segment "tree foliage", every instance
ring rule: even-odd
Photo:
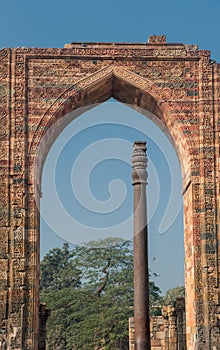
[[[174,288],[172,288],[168,290],[163,298],[163,305],[172,305],[174,301],[178,298],[184,298],[185,296],[185,287],[183,286],[177,286]]]
[[[69,251],[69,246],[66,242],[62,248],[56,248],[49,251],[46,255],[41,263],[41,284],[40,286],[42,291],[56,291],[68,287],[77,287],[80,283],[81,275],[81,271],[77,267],[74,261],[75,254],[75,250]]]
[[[93,241],[72,250],[66,245],[61,248],[54,249],[48,253],[42,261],[41,278],[41,299],[52,311],[47,324],[48,343],[47,350],[79,350],[98,349],[111,350],[128,350],[128,318],[133,315],[133,251],[130,243],[121,239],[109,238],[101,241]],[[154,283],[150,281],[150,295],[151,305],[155,304],[160,297],[160,290]]]

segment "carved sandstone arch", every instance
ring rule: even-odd
[[[181,125],[178,120],[178,116],[171,110],[177,108],[176,102],[172,101],[172,108],[169,106],[169,95],[160,90],[149,80],[145,79],[122,67],[114,68],[113,64],[98,71],[87,78],[83,79],[66,90],[60,96],[49,108],[40,121],[33,137],[29,152],[31,159],[29,171],[30,177],[29,183],[35,184],[35,199],[39,198],[38,192],[40,188],[41,172],[45,159],[50,147],[59,134],[66,126],[70,122],[85,111],[96,106],[98,102],[101,103],[112,97],[119,101],[127,104],[149,117],[162,129],[171,141],[178,153],[181,162],[184,187],[188,186],[191,182],[191,174],[192,168],[191,164],[192,158],[191,150],[195,148],[194,140],[188,138],[186,133],[184,133]],[[196,326],[196,319],[193,319],[196,313],[195,308],[188,309],[188,317]],[[193,221],[192,212],[187,212],[187,220]],[[36,241],[39,241],[39,222],[36,229]],[[192,281],[186,275],[186,288]],[[192,270],[196,271],[195,263],[191,260]],[[184,127],[186,131],[188,124],[186,119]],[[188,303],[195,303],[191,295],[191,299]],[[187,255],[187,262],[192,258]],[[37,305],[36,311],[39,309]]]
[[[219,341],[220,298],[219,293],[220,254],[219,247],[219,158],[220,66],[210,60],[209,51],[199,51],[197,45],[167,44],[164,38],[153,37],[147,44],[137,43],[75,43],[68,45],[63,49],[40,49],[24,48],[0,50],[0,181],[1,187],[0,200],[0,341],[6,349],[27,350],[31,349],[38,350],[38,314],[39,246],[39,214],[38,210],[41,172],[46,155],[57,136],[68,123],[89,108],[112,97],[121,102],[126,103],[152,119],[167,135],[177,151],[182,168],[184,205],[184,230],[187,328],[187,350],[204,350],[217,348]]]
[[[121,102],[129,105],[152,120],[164,131],[176,150],[180,160],[182,168],[184,184],[187,185],[187,181],[190,177],[189,166],[190,160],[190,150],[194,147],[193,143],[193,139],[189,139],[183,132],[183,128],[179,122],[178,117],[172,110],[178,109],[178,104],[172,100],[172,109],[169,105],[169,95],[165,93],[150,81],[122,67],[114,67],[114,65],[110,65],[75,83],[60,95],[58,99],[50,106],[40,121],[33,136],[29,151],[30,157],[39,153],[38,163],[36,167],[37,171],[41,172],[44,161],[51,146],[61,131],[73,120],[79,115],[112,97]],[[44,135],[44,145],[40,145],[40,140]],[[189,124],[185,117],[185,130]]]

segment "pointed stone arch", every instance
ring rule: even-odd
[[[0,271],[0,338],[6,349],[38,349],[39,309],[38,291],[39,271],[39,216],[38,205],[40,198],[39,181],[44,160],[49,149],[61,130],[72,120],[92,105],[103,102],[111,97],[134,108],[152,118],[168,136],[176,149],[181,163],[183,176],[186,296],[187,330],[187,350],[204,350],[217,348],[219,344],[219,288],[220,260],[219,243],[220,239],[219,222],[219,160],[220,66],[210,60],[210,52],[200,51],[196,45],[167,44],[164,38],[152,37],[148,44],[99,43],[71,44],[62,49],[40,49],[24,48],[0,50],[0,111],[1,115],[0,140],[0,182],[1,186],[0,221],[0,261],[2,267]]]
[[[193,139],[187,137],[185,132],[190,125],[185,117],[184,131],[177,115],[171,111],[178,108],[178,104],[174,100],[170,106],[170,96],[150,81],[126,69],[122,66],[115,66],[112,64],[103,68],[72,85],[62,93],[48,109],[39,121],[29,149],[29,155],[35,155],[39,154],[43,157],[38,163],[37,168],[41,169],[47,154],[51,146],[57,137],[66,126],[79,115],[83,113],[87,110],[113,97],[118,101],[126,104],[144,114],[158,125],[163,131],[169,139],[177,152],[182,167],[184,186],[190,177],[189,170],[189,164],[191,160],[190,150],[193,148]],[[41,143],[44,136],[44,146],[37,151]]]

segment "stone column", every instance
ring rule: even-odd
[[[174,350],[178,349],[177,346],[177,319],[175,307],[170,305],[169,307],[168,305],[168,309],[169,325],[169,350]]]
[[[168,310],[168,306],[163,306],[162,311],[162,313],[164,321],[164,346],[163,350],[169,350],[169,323]]]
[[[38,341],[39,345],[38,346],[38,350],[45,350],[46,348],[46,323],[51,311],[50,310],[46,308],[46,304],[45,303],[41,303],[39,307],[39,337]]]
[[[177,349],[180,350],[186,350],[186,333],[185,314],[185,299],[183,298],[177,298],[175,302],[176,317],[177,331]]]
[[[149,299],[148,254],[147,220],[146,197],[147,171],[146,170],[147,161],[146,152],[146,142],[135,141],[134,145],[132,163],[133,170],[132,177],[134,188],[134,308],[135,350],[150,350],[150,332],[149,309]]]

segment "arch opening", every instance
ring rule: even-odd
[[[38,151],[32,153],[37,155],[35,165],[36,172],[35,181],[35,188],[38,190],[41,186],[41,179],[43,166],[48,153],[53,143],[61,132],[71,121],[76,120],[78,116],[113,97],[118,101],[128,105],[153,121],[171,141],[179,157],[182,169],[183,187],[187,186],[190,176],[190,146],[186,137],[182,134],[174,115],[171,114],[166,102],[159,97],[140,86],[136,86],[116,75],[111,71],[109,75],[101,80],[99,79],[91,85],[71,94],[71,96],[63,100],[52,114],[50,110],[43,117],[40,124],[41,136]]]
[[[153,260],[153,258],[151,255],[152,265],[152,269],[160,274],[161,274],[160,271],[157,270],[158,263],[158,259],[159,258]],[[154,240],[153,244],[151,241],[151,245],[153,247],[152,251],[152,254],[156,255],[158,258],[159,253],[160,252],[155,252],[156,247],[157,245]],[[179,242],[177,237],[181,238],[180,237],[180,232],[174,236],[173,236],[177,244],[177,241],[179,244],[180,246],[180,239]],[[128,120],[129,118],[129,116],[125,116],[121,122],[122,123],[126,121],[127,119],[127,124],[129,124]],[[169,266],[177,266],[177,264],[172,263],[171,254],[169,254],[170,263],[171,265]],[[158,236],[162,239],[160,240],[166,240],[166,235],[159,235],[158,233]],[[130,235],[128,236],[123,237],[127,239],[130,239],[132,236],[132,229],[130,231]],[[107,120],[105,120],[106,126],[108,128],[110,127],[108,121],[108,118],[106,118]],[[127,169],[128,175],[129,179],[130,177],[130,169]],[[146,118],[143,117],[143,116],[139,116],[144,120],[142,121],[146,122]],[[170,234],[169,237],[167,237],[170,242],[172,241]],[[152,184],[149,184],[148,189],[152,188]],[[74,149],[74,142],[71,148],[70,146],[70,149]],[[138,135],[138,138],[140,138],[144,134],[144,132],[142,135]],[[133,124],[133,127],[135,127],[136,119]],[[165,259],[165,257],[160,257],[159,260],[159,261],[162,259],[160,258]],[[102,128],[102,137],[104,136],[103,132],[104,132]],[[95,110],[99,109],[99,107],[93,110],[95,113]],[[116,122],[117,120],[117,115],[114,121]],[[131,153],[130,154],[129,152],[128,157],[131,157]],[[170,281],[170,286],[172,286],[172,281]],[[164,274],[163,275],[164,280],[166,278]],[[74,124],[77,120],[76,119],[73,123],[74,126]],[[59,213],[55,214],[55,216],[59,215]],[[128,108],[123,108],[126,110],[128,110]],[[100,124],[101,120],[101,118],[99,121]],[[70,239],[71,238],[68,238],[68,242]],[[175,227],[176,227],[179,225],[177,224]],[[182,248],[183,246],[183,241],[182,243]],[[82,122],[83,125],[83,119],[81,122]],[[94,122],[97,123],[97,120]],[[65,183],[65,177],[63,180],[64,180]],[[103,103],[100,107],[103,105],[104,105]],[[151,148],[150,144],[149,147],[150,148]],[[174,244],[174,240],[172,243]],[[88,115],[87,120],[89,117]],[[155,223],[154,221],[153,226]],[[110,104],[113,105],[113,103]],[[105,118],[105,117],[103,118],[104,120]],[[84,180],[82,179],[81,179],[82,181]],[[180,254],[177,255],[180,256]],[[155,281],[156,283],[158,282],[156,281]],[[118,122],[119,124],[119,119]],[[148,126],[149,128],[149,123]],[[101,227],[101,229],[100,232],[102,229]],[[75,232],[77,231],[76,229]],[[96,238],[98,235],[97,233],[97,235]],[[158,264],[161,265],[160,263]]]

